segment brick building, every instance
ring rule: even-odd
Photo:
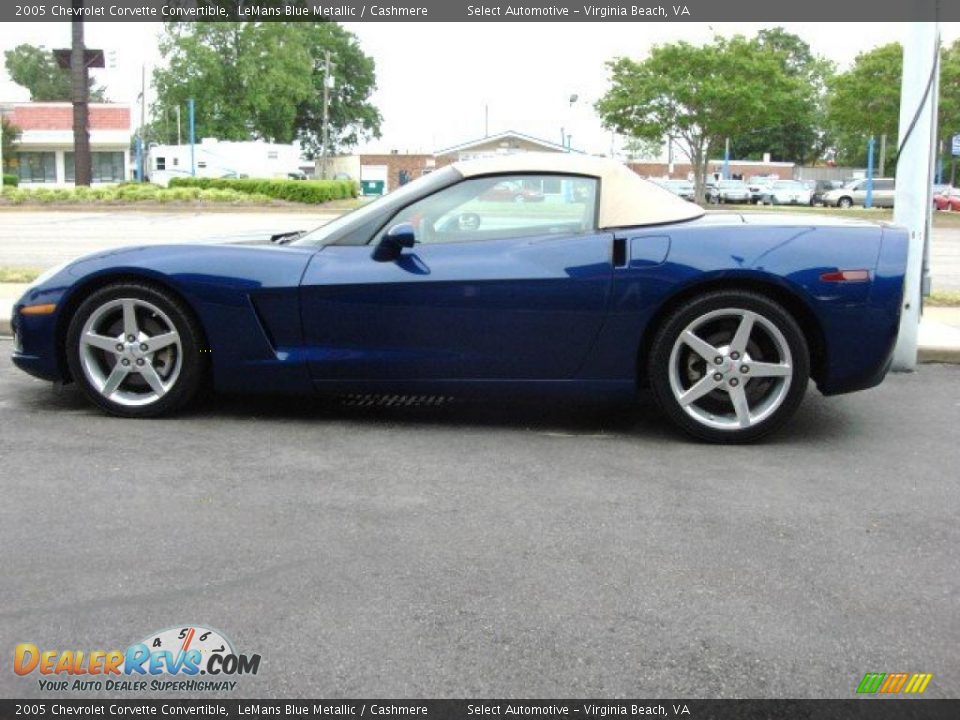
[[[366,194],[370,194],[366,188],[376,188],[372,194],[390,191],[410,181],[435,170],[458,161],[524,152],[577,152],[560,145],[514,131],[507,131],[439,150],[431,154],[421,153],[417,154],[403,153],[365,154],[335,157],[328,160],[328,177],[345,176],[360,181]],[[321,161],[317,159],[317,176],[320,174]]]
[[[4,159],[5,168],[19,176],[21,186],[32,187],[72,186],[74,181],[74,165],[73,108],[70,102],[29,102],[3,105],[0,110],[9,122],[21,130],[14,157]],[[89,108],[89,125],[93,183],[98,184],[117,183],[128,179],[129,150],[132,131],[129,105],[106,103],[90,103]]]

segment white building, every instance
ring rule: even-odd
[[[279,144],[260,141],[222,141],[212,138],[205,138],[195,145],[150,145],[144,163],[146,177],[152,182],[166,187],[172,178],[190,176],[215,178],[226,177],[277,178],[302,177],[301,147],[297,144]]]
[[[24,102],[0,104],[0,112],[21,131],[13,158],[4,158],[4,166],[19,177],[21,187],[71,187],[74,183],[74,155],[73,108],[70,102]],[[109,103],[90,103],[88,121],[90,141],[93,184],[106,184],[122,182],[128,179],[129,154],[131,135],[130,109],[128,105]]]

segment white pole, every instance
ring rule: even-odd
[[[3,152],[2,148],[3,136],[3,130],[2,115],[0,115],[0,193],[2,193],[4,187],[3,168]]]
[[[939,70],[939,27],[937,22],[917,22],[907,24],[904,48],[898,147],[902,147],[897,164],[894,222],[907,228],[910,234],[899,335],[893,358],[893,370],[912,371],[916,366],[923,277],[923,261],[924,249],[930,230],[931,190],[934,165],[937,112],[937,77]],[[931,74],[935,77],[933,85],[927,90]]]
[[[325,50],[325,69],[323,85],[323,111],[322,144],[321,179],[327,179],[327,172],[329,148],[329,106],[330,102],[329,91],[332,86],[330,82],[331,78],[331,51]]]

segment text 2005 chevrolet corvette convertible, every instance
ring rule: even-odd
[[[181,408],[205,383],[229,392],[533,395],[568,393],[629,398],[646,385],[668,418],[696,437],[717,441],[753,440],[781,425],[797,409],[811,377],[824,394],[867,389],[883,380],[897,335],[907,243],[905,230],[894,226],[820,218],[730,214],[710,215],[612,161],[567,155],[521,154],[446,166],[311,232],[285,236],[257,245],[174,244],[109,251],[76,260],[39,278],[14,307],[15,363],[30,374],[56,381],[75,380],[90,399],[106,411],[126,417],[151,416]],[[504,182],[544,197],[539,203],[492,200],[491,190]]]

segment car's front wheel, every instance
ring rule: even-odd
[[[202,333],[191,312],[179,299],[166,291],[151,285],[124,282],[107,286],[93,293],[81,303],[70,322],[66,339],[66,354],[72,376],[84,393],[97,405],[111,414],[126,417],[154,417],[182,407],[196,395],[203,375]]]
[[[852,207],[853,203],[852,198],[848,197],[842,197],[838,200],[837,205],[838,207],[847,209]]]
[[[663,323],[655,337],[649,358],[648,375],[655,401],[675,424],[697,438],[714,442],[747,442],[755,440],[775,430],[793,414],[803,398],[809,378],[809,350],[802,331],[792,316],[781,306],[763,295],[746,291],[718,291],[690,301],[675,310]]]

